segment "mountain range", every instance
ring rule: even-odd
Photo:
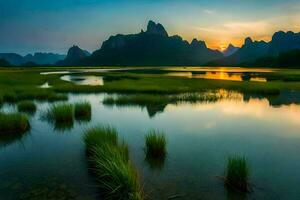
[[[145,31],[141,30],[139,33],[126,35],[122,34],[111,36],[107,40],[103,42],[100,48],[91,54],[87,51],[82,49],[77,46],[72,46],[68,51],[67,55],[63,55],[50,53],[41,53],[29,54],[24,57],[18,54],[12,53],[0,53],[0,59],[2,59],[2,63],[16,65],[48,65],[71,66],[75,65],[82,66],[99,66],[103,65],[112,66],[178,66],[182,65],[191,66],[201,65],[222,66],[238,66],[242,65],[253,66],[288,66],[286,65],[300,66],[300,33],[288,32],[281,31],[274,33],[270,42],[260,41],[253,41],[250,37],[246,38],[241,48],[236,47],[231,44],[222,52],[215,50],[209,49],[204,41],[194,39],[190,42],[183,40],[179,35],[170,36],[162,24],[154,22],[150,20]]]
[[[9,63],[13,65],[26,65],[26,63],[34,63],[38,65],[43,65],[47,64],[48,65],[52,65],[59,61],[63,59],[67,56],[58,54],[50,53],[43,53],[37,52],[39,53],[29,54],[25,55],[27,56],[22,56],[18,54],[14,53],[0,53],[0,59],[4,59],[5,60]]]
[[[142,31],[136,34],[124,35],[120,34],[110,37],[108,40],[104,41],[100,49],[92,53],[92,55],[81,60],[78,64],[81,65],[105,65],[136,66],[142,65],[141,66],[150,65],[154,66],[169,65],[200,65],[212,60],[224,57],[222,53],[216,50],[212,50],[207,47],[204,41],[198,41],[197,39],[193,39],[191,43],[184,40],[179,35],[170,36],[161,24],[149,21],[146,31]]]
[[[274,33],[270,42],[260,41],[253,41],[250,37],[246,38],[243,46],[231,55],[208,63],[210,65],[232,66],[241,65],[250,65],[260,63],[265,63],[266,65],[270,64],[275,65],[274,61],[284,54],[295,50],[300,49],[300,33],[295,33],[290,31],[288,32],[279,31],[279,32]],[[279,66],[285,63],[277,63]],[[299,58],[299,64],[300,62],[300,56]],[[269,62],[266,60],[270,60]],[[271,62],[272,59],[272,64]]]

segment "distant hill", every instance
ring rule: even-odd
[[[8,62],[4,59],[0,59],[0,67],[6,67],[10,66],[10,63]]]
[[[64,66],[72,65],[76,65],[80,62],[79,61],[91,55],[88,51],[82,49],[75,45],[68,50],[68,51],[67,55],[65,59],[57,62],[57,65]]]
[[[268,59],[279,56],[280,54],[294,50],[300,49],[300,33],[289,32],[285,32],[279,31],[274,34],[270,42],[260,41],[254,41],[250,38],[246,38],[244,44],[241,48],[231,55],[227,57],[215,60],[208,63],[210,65],[217,65],[228,66],[243,65],[252,64],[258,62],[264,62]]]
[[[24,63],[24,59],[21,55],[14,53],[0,53],[0,59],[3,59],[10,63],[10,64],[15,65],[20,65]]]
[[[142,31],[137,34],[124,35],[120,34],[110,37],[108,40],[104,41],[100,49],[95,51],[92,55],[81,60],[80,60],[79,64],[86,65],[106,65],[141,66],[154,65],[152,66],[171,65],[200,65],[212,60],[224,57],[222,53],[216,50],[212,50],[207,47],[204,41],[199,41],[195,38],[190,44],[179,36],[169,36],[167,32],[163,26],[152,21],[149,21],[146,31]]]
[[[0,53],[0,58],[4,59],[13,65],[17,65],[17,66],[26,64],[27,63],[34,63],[40,65],[44,65],[44,64],[48,65],[55,64],[56,62],[65,58],[65,55],[56,54],[52,53],[41,53],[29,54],[25,56],[24,57],[18,54],[14,53]]]
[[[60,60],[66,59],[64,58],[67,56],[58,54],[50,53],[42,53],[38,52],[40,53],[34,53],[34,55],[30,54],[26,55],[24,58],[25,62],[31,62],[42,65],[43,64],[54,64]]]
[[[222,52],[225,57],[229,56],[233,54],[238,50],[241,48],[237,47],[236,47],[231,44],[229,44],[227,48]]]

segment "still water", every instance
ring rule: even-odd
[[[285,105],[272,106],[268,100],[263,98],[250,98],[238,93],[229,97],[216,102],[196,103],[192,104],[186,103],[174,105],[168,104],[156,111],[136,106],[125,107],[105,106],[101,103],[106,94],[76,95],[69,95],[69,102],[75,102],[86,100],[92,104],[92,118],[90,122],[83,123],[75,122],[70,129],[60,130],[41,118],[42,113],[51,105],[47,103],[38,103],[38,111],[30,118],[31,130],[21,138],[0,139],[0,199],[77,199],[84,200],[101,199],[101,195],[97,190],[93,176],[89,173],[85,155],[83,139],[84,129],[100,124],[111,124],[118,129],[120,137],[129,143],[130,156],[138,170],[147,196],[151,199],[166,199],[174,197],[176,199],[300,199],[300,117],[300,106],[292,103]],[[228,156],[236,154],[246,156],[250,164],[251,170],[251,182],[254,186],[254,191],[246,196],[229,192],[224,187],[222,183],[217,177],[223,176]],[[153,128],[165,130],[167,138],[167,149],[168,153],[165,161],[158,167],[153,167],[146,162],[143,149],[144,143],[144,137],[148,130]],[[15,110],[14,106],[4,105],[1,110],[8,112]]]

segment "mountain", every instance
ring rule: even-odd
[[[0,53],[0,59],[3,59],[10,63],[10,64],[15,65],[20,65],[24,63],[24,59],[21,55],[14,53]]]
[[[260,67],[282,67],[295,68],[299,68],[300,66],[300,49],[296,49],[296,50],[287,51],[280,53],[276,56],[273,56],[263,57],[256,60],[252,63],[251,62],[251,66]]]
[[[35,55],[29,54],[24,57],[24,63],[22,64],[30,62],[35,63],[40,65],[47,64],[54,64],[59,61],[65,59],[65,57],[67,56],[58,54],[50,53],[42,53],[38,52],[33,54]]]
[[[222,53],[216,50],[212,50],[207,47],[204,41],[199,41],[195,38],[190,44],[179,36],[170,36],[161,24],[149,21],[146,31],[141,31],[140,33],[127,35],[120,34],[110,37],[108,40],[104,41],[100,49],[95,51],[92,55],[81,60],[78,64],[85,65],[112,65],[135,66],[146,66],[153,65],[151,66],[174,65],[198,65],[203,64],[209,61],[223,57]]]
[[[239,49],[241,48],[237,47],[236,47],[231,44],[229,44],[227,48],[222,52],[225,57],[227,57],[233,54]]]
[[[10,63],[8,62],[4,59],[0,59],[0,67],[6,67],[10,66]]]
[[[30,54],[29,54],[25,56],[24,57],[18,54],[14,53],[0,53],[0,58],[4,59],[13,65],[17,65],[17,66],[26,64],[27,63],[34,63],[39,65],[43,65],[48,64],[46,65],[54,64],[58,61],[64,59],[65,57],[65,55],[56,54],[50,53],[34,53],[34,55]]]
[[[272,40],[269,47],[268,54],[271,55],[276,56],[283,52],[286,52],[297,49],[300,49],[300,33],[295,33],[290,31],[288,32],[278,31],[280,32],[277,32],[273,35]]]
[[[67,55],[65,59],[57,62],[57,64],[63,66],[72,65],[76,65],[80,60],[85,58],[91,55],[90,54],[88,51],[82,49],[75,45],[74,44],[68,51]]]
[[[288,32],[279,31],[273,34],[271,42],[259,41],[254,41],[250,38],[246,38],[243,46],[233,54],[227,57],[213,61],[208,63],[210,65],[221,65],[225,66],[240,65],[245,65],[254,63],[258,60],[259,62],[263,63],[271,59],[269,58],[275,57],[283,53],[294,50],[300,49],[300,33],[294,33],[290,31]]]

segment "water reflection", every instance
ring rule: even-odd
[[[198,72],[170,72],[165,74],[168,76],[176,76],[190,78],[197,78],[206,79],[219,80],[238,81],[244,81],[263,82],[267,82],[267,79],[263,77],[259,77],[256,73],[250,73],[246,72],[242,73],[236,72],[214,71],[209,71],[205,72],[201,71],[200,72],[196,71]]]
[[[165,163],[166,157],[166,155],[159,157],[152,157],[147,155],[145,158],[145,161],[150,168],[150,169],[155,170],[159,170],[163,169]]]
[[[101,76],[89,75],[65,75],[61,77],[62,80],[72,82],[78,85],[87,85],[96,86],[100,86],[104,84],[103,78]]]
[[[118,129],[121,138],[129,143],[130,155],[145,185],[146,195],[150,194],[152,199],[167,199],[171,197],[177,197],[181,199],[261,199],[265,200],[282,199],[286,200],[298,198],[300,194],[298,187],[300,183],[300,174],[298,169],[300,165],[299,153],[300,139],[299,131],[300,127],[300,106],[295,104],[297,95],[294,91],[286,91],[274,97],[256,96],[222,90],[217,93],[223,98],[210,102],[197,102],[193,103],[185,102],[163,104],[159,109],[152,104],[153,107],[143,105],[143,111],[136,105],[120,107],[108,107],[98,102],[107,96],[102,94],[78,95],[70,95],[69,101],[72,103],[84,100],[88,100],[92,105],[92,116],[88,126],[96,126],[99,122],[112,124]],[[17,145],[11,145],[0,149],[0,197],[4,199],[21,199],[19,198],[12,198],[12,194],[17,197],[33,197],[32,193],[37,194],[37,198],[50,193],[58,193],[62,196],[76,197],[69,193],[70,186],[74,186],[74,191],[83,199],[95,199],[99,198],[94,181],[88,173],[88,167],[84,156],[85,150],[82,139],[86,126],[75,122],[73,129],[65,132],[73,134],[53,134],[52,125],[39,119],[34,116],[31,120],[32,129],[29,137],[22,140],[27,148],[21,148]],[[227,191],[221,183],[214,177],[224,173],[228,155],[239,153],[248,157],[251,164],[251,182],[263,190],[255,189],[248,197],[234,192]],[[153,162],[145,159],[143,148],[145,130],[156,128],[165,130],[168,141],[168,157],[158,162]],[[58,186],[47,188],[52,183],[39,182],[39,186],[34,185],[32,179],[45,176],[55,177],[59,179]],[[13,177],[20,177],[22,184],[16,183],[8,184],[4,187],[6,181]],[[38,104],[40,111],[46,110],[49,104]],[[149,117],[149,112],[160,113]],[[276,99],[280,99],[280,106],[272,104],[278,104]]]
[[[0,148],[2,148],[10,145],[11,144],[15,143],[17,142],[22,144],[22,141],[25,136],[26,138],[27,132],[24,134],[0,134]]]
[[[51,86],[50,86],[48,82],[46,82],[38,87],[42,88],[46,88],[45,89],[53,87]]]

